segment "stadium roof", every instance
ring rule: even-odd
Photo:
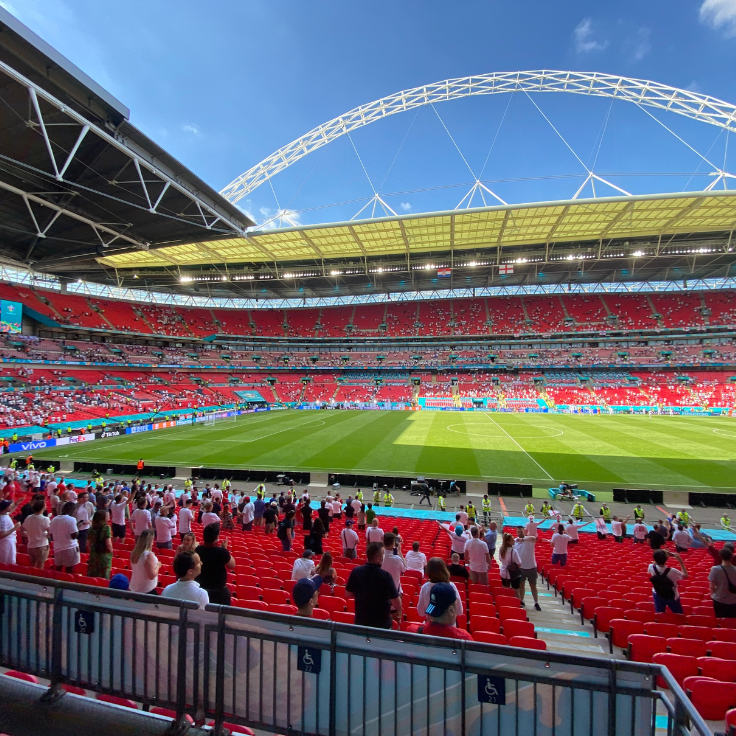
[[[514,257],[514,249],[535,244],[596,242],[646,237],[655,238],[684,234],[730,233],[736,225],[736,191],[703,192],[617,197],[488,207],[254,232],[247,237],[195,242],[142,251],[114,254],[98,259],[101,264],[119,269],[268,262],[285,263],[299,261],[429,254],[435,252],[475,251],[489,249],[499,256]]]
[[[3,246],[1,256],[7,262],[28,265],[39,271],[76,274],[86,266],[99,268],[94,259],[112,249],[118,252],[240,235],[254,223],[242,212],[128,122],[129,109],[0,6],[0,99],[5,114],[0,117],[0,234]]]

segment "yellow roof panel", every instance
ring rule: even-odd
[[[721,191],[678,194],[648,195],[534,204],[510,205],[313,226],[253,232],[248,237],[164,247],[154,250],[123,253],[99,258],[99,263],[119,269],[274,261],[283,262],[336,258],[425,253],[454,249],[487,248],[528,245],[547,242],[588,241],[613,238],[732,230],[736,225],[736,192]]]

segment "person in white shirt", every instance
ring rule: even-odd
[[[407,569],[421,572],[423,575],[427,562],[426,555],[420,551],[420,544],[417,540],[412,543],[412,549],[406,553],[405,558]]]
[[[527,537],[523,528],[518,527],[518,536],[515,542],[515,547],[519,555],[521,561],[519,595],[522,607],[524,606],[525,584],[528,581],[531,594],[535,602],[534,606],[536,610],[541,611],[538,599],[537,580],[538,576],[535,552],[535,545],[537,541],[537,537]]]
[[[150,511],[146,507],[147,502],[145,498],[139,498],[136,508],[131,515],[130,520],[133,527],[134,536],[136,541],[145,530],[152,528],[152,523]]]
[[[673,534],[672,539],[676,547],[676,552],[681,553],[687,551],[691,545],[692,539],[682,524],[677,526],[677,531]]]
[[[645,543],[647,537],[648,531],[646,525],[641,522],[642,521],[637,521],[633,527],[633,540],[634,544],[641,544]]]
[[[80,562],[79,546],[77,540],[78,534],[77,519],[73,516],[77,506],[74,502],[68,501],[62,506],[60,514],[50,521],[49,532],[51,539],[54,543],[54,565],[57,571],[65,571],[71,574],[74,566]]]
[[[126,513],[128,502],[127,493],[123,493],[116,496],[110,507],[110,511],[112,528],[112,538],[113,544],[122,544],[126,535]]]
[[[465,510],[464,504],[459,506],[459,512],[456,517],[460,517],[458,519],[465,529],[467,529],[469,520],[468,514]]]
[[[362,504],[360,500],[358,499],[353,499],[351,502],[351,506],[352,506],[356,514],[361,508]]]
[[[384,537],[384,533],[382,529],[378,526],[378,519],[372,519],[371,526],[367,528],[365,538],[366,536],[366,544],[373,542],[383,543]]]
[[[340,519],[342,516],[342,505],[339,499],[336,498],[331,505],[332,511],[332,515],[333,519]]]
[[[212,511],[214,505],[210,502],[206,502],[204,506],[204,512],[201,521],[203,528],[211,524],[219,524],[220,520],[219,516]]]
[[[451,524],[439,524],[450,536],[451,542],[451,552],[459,554],[460,560],[464,561],[465,545],[470,538],[470,534],[464,530],[462,525],[459,520]]]
[[[195,580],[201,572],[202,564],[198,553],[185,551],[178,554],[173,561],[173,569],[178,582],[166,586],[162,592],[162,597],[179,600],[186,600],[196,602],[202,610],[209,602],[209,595]]]
[[[43,515],[45,508],[45,501],[41,498],[33,502],[32,509],[32,514],[26,517],[22,524],[22,529],[27,541],[27,550],[32,566],[42,570],[48,557],[49,551],[49,543],[48,532],[50,525],[50,519]]]
[[[255,512],[255,507],[249,496],[245,496],[245,503],[242,509],[241,524],[242,531],[251,531],[253,524]]]
[[[528,521],[524,528],[525,532],[525,536],[530,537],[538,537],[537,529],[544,521],[544,519],[539,522],[535,522],[534,516],[529,516]]]
[[[340,537],[344,556],[351,559],[355,559],[357,556],[357,548],[359,541],[359,536],[352,528],[353,521],[347,518],[346,522],[346,526],[341,532]]]
[[[305,549],[301,558],[299,558],[294,562],[291,579],[295,581],[314,575],[315,569],[315,565],[312,559],[314,553],[309,549]]]
[[[595,524],[598,540],[606,540],[608,533],[608,528],[605,520],[603,516],[601,516],[595,519]]]
[[[479,538],[479,531],[477,525],[470,528],[471,538],[466,542],[465,549],[465,556],[468,562],[470,579],[472,583],[479,583],[484,585],[488,585],[488,570],[491,564],[491,559],[487,543]]]
[[[502,537],[502,543],[499,549],[499,559],[500,575],[503,587],[517,590],[517,596],[521,581],[520,575],[521,559],[515,546],[513,535],[509,533],[504,533]],[[513,573],[509,566],[514,566]]]
[[[78,538],[80,553],[86,553],[86,543],[87,537],[91,524],[91,519],[95,511],[94,507],[89,500],[89,495],[87,491],[84,491],[78,495],[77,506],[74,515],[78,523],[78,530],[79,534]]]
[[[170,484],[166,490],[163,497],[164,505],[174,507],[176,504],[176,496],[172,486]]]
[[[406,564],[401,553],[401,545],[396,536],[392,531],[384,535],[383,543],[384,545],[384,554],[383,561],[381,565],[382,569],[390,573],[393,579],[397,591],[401,594],[401,588],[400,579],[406,570]]]
[[[556,531],[548,541],[552,544],[553,554],[552,552],[551,563],[555,566],[558,562],[562,568],[566,566],[568,546],[572,539],[569,535],[565,533],[565,527],[561,524],[559,524]]]
[[[156,516],[156,544],[158,549],[172,549],[172,539],[176,532],[177,526],[173,508],[169,508]]]
[[[614,537],[614,541],[618,543],[623,543],[624,535],[624,527],[626,523],[630,517],[626,517],[623,521],[616,516],[614,516],[611,524],[612,532]]]
[[[589,522],[591,521],[581,524],[575,523],[572,518],[568,518],[568,523],[565,527],[565,532],[570,538],[569,544],[579,544],[579,530],[593,522]]]
[[[663,549],[653,551],[653,564],[648,565],[648,574],[652,583],[652,593],[656,613],[662,613],[668,608],[674,613],[683,613],[678,586],[680,580],[687,579],[688,574],[682,559],[678,553],[671,553]],[[670,556],[679,562],[680,570],[667,566],[667,560]]]
[[[221,503],[223,499],[223,493],[221,489],[215,487],[211,495],[212,501],[215,502]]]
[[[187,499],[185,507],[179,511],[178,522],[178,527],[180,536],[180,540],[183,540],[185,534],[191,532],[191,526],[194,516],[192,509],[193,503],[191,499]]]

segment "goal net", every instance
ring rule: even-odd
[[[204,422],[204,426],[210,427],[224,423],[234,423],[237,418],[235,415],[229,416],[224,412],[220,413],[213,413],[206,416]]]

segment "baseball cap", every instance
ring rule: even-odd
[[[301,578],[294,586],[292,593],[292,599],[297,608],[306,604],[320,588],[322,583],[322,579],[319,575],[312,578]]]
[[[0,511],[3,511],[10,506],[11,506],[12,502],[11,500],[2,500],[4,501],[0,501]]]
[[[457,594],[455,588],[449,583],[437,583],[432,588],[430,592],[430,601],[426,609],[426,614],[433,617],[441,617],[450,606],[454,603],[457,598]]]
[[[347,519],[345,523],[347,527],[348,526],[352,526],[353,524],[353,520],[351,519]]]
[[[129,590],[129,580],[125,575],[121,573],[117,573],[111,577],[108,587],[113,589],[122,590]]]

